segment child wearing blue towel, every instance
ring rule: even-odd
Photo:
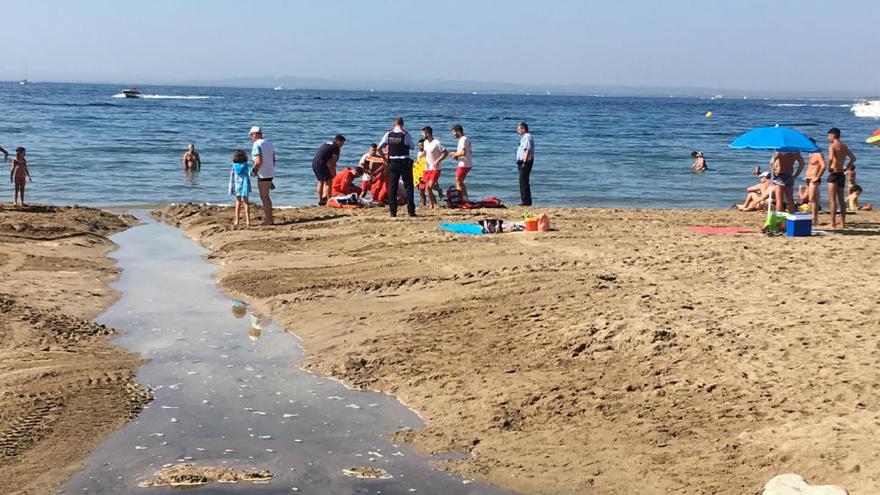
[[[246,226],[250,228],[249,207],[248,197],[251,191],[250,174],[250,169],[246,152],[240,148],[234,151],[232,160],[233,162],[229,180],[229,194],[235,196],[235,219],[233,224],[236,228],[239,224],[240,210],[243,203],[244,209]]]

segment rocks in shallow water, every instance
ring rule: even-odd
[[[801,476],[794,474],[784,474],[772,478],[766,485],[761,495],[848,495],[847,491],[841,487],[828,485],[824,486],[816,486],[808,484]]]
[[[349,469],[343,469],[343,474],[350,477],[354,477],[360,479],[391,479],[393,476],[383,469],[374,467],[353,467]]]
[[[152,479],[140,482],[139,487],[157,487],[161,486],[182,487],[192,487],[199,486],[214,482],[223,483],[235,483],[239,481],[254,483],[268,483],[274,476],[269,470],[242,470],[222,468],[207,466],[195,466],[191,464],[179,464],[165,467],[156,473]]]

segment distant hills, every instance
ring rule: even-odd
[[[499,94],[572,95],[678,97],[711,97],[719,94],[727,98],[757,97],[788,98],[849,99],[867,96],[847,91],[810,91],[790,92],[688,87],[568,84],[536,84],[532,85],[496,82],[454,80],[438,81],[333,80],[329,79],[287,76],[285,77],[254,77],[217,80],[194,80],[177,83],[187,85],[262,88],[270,88],[281,86],[287,89],[368,90],[385,91],[424,92]]]

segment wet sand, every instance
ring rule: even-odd
[[[724,211],[573,209],[547,209],[557,232],[460,237],[434,231],[440,220],[470,221],[488,217],[516,219],[522,211],[448,212],[392,222],[384,212],[308,208],[278,211],[277,227],[233,230],[229,208],[190,206],[166,207],[160,215],[212,250],[209,259],[221,265],[220,287],[260,307],[302,338],[307,352],[302,367],[338,378],[355,387],[395,394],[422,415],[429,426],[405,436],[422,450],[468,452],[473,459],[447,463],[450,469],[525,493],[756,494],[773,475],[795,471],[814,483],[842,485],[855,495],[875,493],[880,485],[880,403],[877,398],[880,349],[878,302],[880,213],[861,213],[850,218],[849,232],[804,239],[772,238],[757,234],[711,236],[689,231],[689,224],[757,228],[763,215]]]
[[[114,330],[89,321],[112,303],[117,295],[106,285],[118,275],[112,261],[106,256],[115,246],[107,237],[132,225],[132,217],[112,215],[95,209],[33,206],[22,210],[0,205],[0,494],[52,494],[58,485],[78,469],[87,455],[100,441],[135,415],[149,398],[135,383],[134,374],[140,359],[107,342]]]

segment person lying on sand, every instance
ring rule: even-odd
[[[770,183],[769,172],[764,172],[759,175],[760,180],[758,184],[753,185],[746,190],[747,194],[745,202],[734,206],[741,211],[757,211],[766,209],[768,200],[773,189]]]

